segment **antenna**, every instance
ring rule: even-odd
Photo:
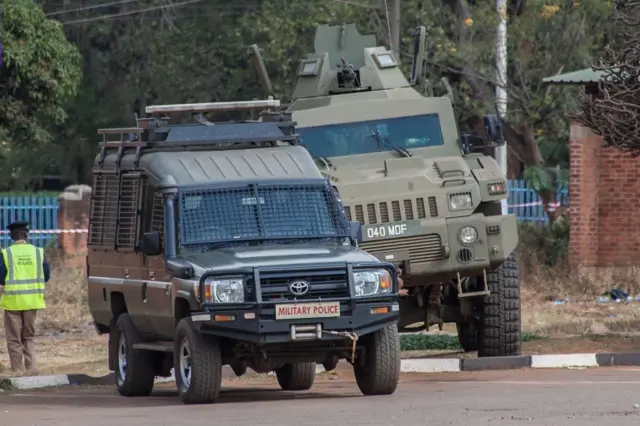
[[[196,113],[213,112],[236,111],[247,111],[259,109],[275,108],[280,106],[280,100],[269,99],[267,100],[244,101],[232,102],[202,103],[182,104],[147,106],[144,111],[148,114],[157,114],[176,113],[189,112]]]

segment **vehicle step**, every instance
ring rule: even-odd
[[[153,342],[151,343],[138,343],[133,345],[133,349],[143,350],[147,350],[165,352],[173,352],[173,342]]]
[[[481,291],[462,293],[457,296],[460,298],[477,297],[486,296],[490,294],[490,291],[486,290],[485,291]]]

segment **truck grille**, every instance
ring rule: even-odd
[[[337,274],[322,274],[304,275],[304,273],[299,275],[271,273],[260,273],[260,279],[262,298],[264,302],[288,300],[320,299],[337,298],[350,296],[347,277],[345,272]],[[295,281],[306,281],[310,286],[309,290],[305,295],[296,297],[289,292],[289,284]],[[255,286],[252,278],[247,281],[247,290],[252,301],[255,300]]]
[[[427,198],[427,204],[426,206],[424,198],[398,200],[388,202],[372,203],[364,205],[360,204],[344,207],[345,212],[349,220],[355,220],[363,224],[373,224],[386,223],[394,221],[421,219],[428,217],[438,217],[438,211],[435,197],[432,196]]]
[[[439,234],[428,234],[426,235],[416,236],[374,241],[369,241],[361,244],[359,248],[372,254],[397,250],[408,250],[410,255],[411,263],[420,263],[444,260],[444,254],[442,250],[442,242]]]

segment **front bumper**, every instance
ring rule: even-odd
[[[207,272],[200,279],[200,301],[205,299],[205,281],[210,278],[219,278],[245,276],[245,302],[237,304],[204,303],[201,312],[192,315],[193,322],[199,325],[200,333],[255,343],[276,343],[318,340],[324,341],[343,340],[350,335],[364,336],[398,320],[398,282],[396,267],[390,263],[369,262],[357,264],[303,265],[288,267],[265,267],[239,271]],[[368,269],[386,269],[391,273],[392,288],[390,293],[359,298],[354,295],[353,272]],[[292,307],[308,303],[316,304],[321,302],[339,304],[339,316],[296,319],[276,319],[276,307]],[[309,292],[309,297],[296,299],[284,297],[283,282],[302,278],[309,279],[311,289],[317,288],[320,293]]]
[[[391,262],[403,270],[404,287],[414,284],[421,284],[425,281],[441,281],[456,278],[458,272],[463,276],[482,274],[483,269],[494,269],[504,262],[515,249],[519,241],[516,215],[511,214],[495,216],[486,216],[482,214],[474,214],[469,216],[447,219],[422,219],[414,222],[419,222],[419,235],[393,238],[362,243],[361,248],[385,262]],[[459,230],[469,225],[476,229],[478,236],[476,243],[470,246],[463,245],[458,238]]]
[[[398,301],[391,300],[359,303],[352,309],[347,301],[340,303],[340,317],[328,318],[314,318],[290,320],[278,320],[274,318],[275,308],[236,310],[223,310],[217,309],[213,312],[204,312],[191,315],[194,323],[199,324],[201,333],[243,341],[261,344],[310,341],[325,341],[344,340],[350,334],[361,336],[368,334],[384,327],[388,324],[398,321]],[[388,313],[371,313],[374,308],[388,308]]]

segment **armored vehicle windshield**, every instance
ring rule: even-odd
[[[444,141],[441,129],[440,119],[437,114],[426,114],[404,117],[396,117],[374,120],[298,128],[302,142],[312,155],[316,157],[336,157],[350,155],[364,154],[402,149],[424,148],[443,145]]]
[[[183,248],[218,247],[222,244],[246,244],[264,242],[277,243],[313,239],[346,239],[349,235],[349,225],[330,187],[324,179],[293,182],[249,184],[220,187],[205,187],[181,190],[179,195],[180,241]]]

